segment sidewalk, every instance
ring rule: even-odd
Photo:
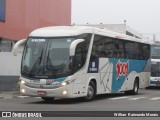
[[[0,91],[0,99],[14,98],[20,95],[19,91]]]

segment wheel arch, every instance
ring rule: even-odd
[[[96,89],[96,95],[97,93],[97,81],[95,77],[91,77],[89,80],[87,85],[90,85],[88,84],[92,81],[95,85]]]

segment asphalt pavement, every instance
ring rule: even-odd
[[[16,98],[17,96],[21,96],[20,95],[19,91],[0,91],[0,99],[9,98]]]
[[[121,112],[126,111],[143,111],[154,112],[154,111],[159,113],[160,109],[160,89],[159,87],[157,88],[143,89],[139,91],[139,94],[137,95],[126,96],[126,95],[122,93],[114,94],[102,95],[98,95],[94,101],[90,102],[84,102],[79,99],[69,99],[55,100],[54,102],[48,103],[45,102],[39,97],[20,96],[19,91],[0,91],[0,111],[23,111],[21,112],[28,111],[43,111],[52,112],[54,113],[60,111],[82,111],[83,113],[86,111],[97,111],[98,113],[101,111],[107,112],[108,111],[117,111]],[[155,120],[159,118],[160,117],[151,117],[153,118],[146,117],[148,118],[142,117],[135,117],[137,118],[132,117],[128,118],[129,117],[86,117],[88,118],[81,116],[83,117],[77,117],[71,118],[73,119],[80,120],[106,120],[110,119],[121,120],[121,119],[126,120],[130,119],[134,120],[132,118],[139,120],[139,119],[146,120],[151,120],[149,119]],[[55,119],[58,120],[62,120],[60,119],[70,120],[72,119],[69,117],[61,118],[59,117]],[[87,113],[83,114],[86,115],[86,114]]]

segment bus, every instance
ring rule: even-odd
[[[82,26],[56,26],[52,27],[48,27],[40,28],[31,32],[27,40],[22,40],[16,43],[13,52],[16,53],[17,46],[18,46],[25,41],[25,47],[23,53],[21,65],[20,88],[20,93],[23,95],[41,97],[45,101],[49,102],[54,100],[56,98],[74,98],[81,97],[85,99],[86,101],[90,101],[94,99],[96,95],[100,94],[111,93],[124,92],[127,94],[137,94],[139,89],[140,88],[144,88],[149,85],[151,65],[150,50],[150,44],[144,40],[122,34],[104,29]]]
[[[151,75],[150,82],[149,86],[160,86],[160,44],[158,43],[153,43],[155,44],[151,45]]]

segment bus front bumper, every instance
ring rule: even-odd
[[[160,77],[151,77],[150,82],[150,86],[160,86]]]
[[[54,89],[47,89],[37,88],[33,88],[23,85],[25,84],[20,84],[20,94],[23,95],[27,96],[40,97],[47,97],[62,98],[70,98],[74,97],[72,95],[72,87],[71,83],[70,85],[63,86],[65,87],[61,87]]]

